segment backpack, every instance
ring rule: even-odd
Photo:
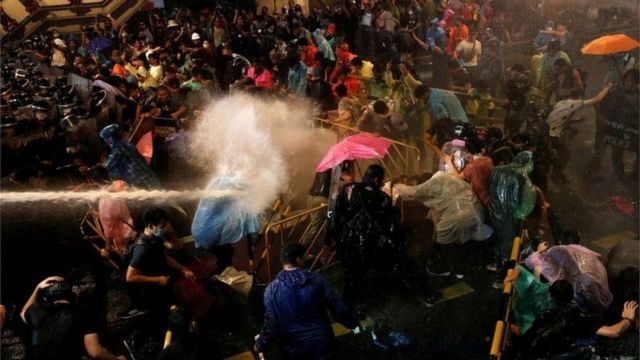
[[[122,281],[126,283],[126,276],[127,270],[132,259],[133,251],[136,246],[142,246],[148,248],[151,246],[145,242],[141,236],[133,242],[129,242],[123,254],[123,260],[121,269],[122,271]]]

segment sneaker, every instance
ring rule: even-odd
[[[126,320],[134,318],[146,314],[146,310],[131,309],[126,311],[125,311],[119,315],[120,318]]]
[[[500,289],[504,288],[504,283],[500,281],[495,281],[492,283],[492,287],[496,289]]]
[[[497,269],[497,264],[493,263],[492,264],[488,264],[486,267],[486,270],[493,272],[497,272],[498,268]]]
[[[428,295],[424,298],[424,302],[427,307],[431,307],[434,306],[437,301],[441,298],[441,294],[439,292],[435,292],[429,295]]]
[[[446,277],[451,275],[452,274],[448,271],[442,272],[432,271],[431,269],[427,268],[426,270],[428,274],[435,276]]]
[[[464,274],[454,273],[455,277],[455,278],[459,280],[464,279]]]

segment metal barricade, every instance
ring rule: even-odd
[[[324,237],[328,224],[328,220],[326,214],[328,207],[327,203],[307,210],[302,211],[269,224],[264,231],[264,240],[262,253],[256,271],[261,270],[263,264],[266,268],[267,281],[272,281],[274,274],[274,267],[277,262],[272,257],[273,253],[279,254],[279,250],[286,244],[295,241],[303,244],[306,248],[306,256],[313,256],[314,260],[309,270],[315,271],[322,270],[332,265],[335,257],[335,251],[327,255],[328,261],[325,263],[320,260],[321,257],[325,258],[323,253],[324,249]]]
[[[500,303],[500,311],[501,317],[496,323],[492,340],[489,357],[492,360],[497,360],[501,359],[502,354],[509,339],[511,319],[510,319],[512,303],[517,295],[514,290],[513,282],[505,282]],[[515,237],[512,249],[510,263],[514,266],[520,262],[520,255],[523,244],[527,236],[526,230],[523,230],[520,237]],[[515,270],[511,267],[507,272],[505,279],[510,277]]]

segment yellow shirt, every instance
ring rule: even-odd
[[[51,66],[59,67],[63,67],[67,65],[66,59],[64,53],[58,49],[54,49],[52,55]]]
[[[368,80],[372,79],[374,77],[373,70],[374,64],[368,61],[363,61],[363,65],[358,74],[359,75]]]

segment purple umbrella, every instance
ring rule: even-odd
[[[89,52],[95,52],[99,51],[103,52],[111,48],[113,44],[113,42],[109,39],[105,37],[100,36],[91,40],[86,50]]]

